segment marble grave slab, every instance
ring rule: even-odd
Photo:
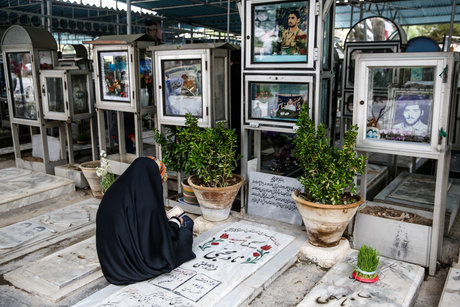
[[[449,270],[448,276],[447,276],[444,288],[439,302],[439,307],[444,307],[455,306],[459,304],[460,300],[460,265],[455,263]]]
[[[359,282],[352,277],[352,273],[356,264],[358,251],[352,249],[343,259],[331,268],[307,295],[297,306],[301,307],[322,306],[383,306],[387,307],[394,306],[412,306],[414,302],[420,286],[424,278],[424,269],[420,266],[390,259],[381,256],[379,268],[379,281],[370,284]]]
[[[4,278],[15,286],[55,302],[69,295],[74,291],[102,277],[95,245],[95,236],[45,257],[36,262],[31,265],[20,268],[5,274]]]
[[[72,180],[43,173],[15,168],[0,169],[0,195],[2,195],[0,202],[0,212],[4,212],[58,196],[75,191],[75,186]]]
[[[269,262],[279,253],[283,253],[296,238],[293,236],[241,221],[223,227],[212,235],[205,233],[195,245],[194,250],[197,257],[169,273],[161,275],[156,278],[124,287],[109,286],[113,291],[102,289],[103,293],[112,293],[101,301],[88,300],[80,302],[77,306],[166,306],[170,305],[189,306],[215,306],[228,294],[245,280],[259,270],[273,266],[280,271],[279,265]],[[290,251],[294,257],[305,238],[302,238],[294,252]],[[95,297],[101,298],[96,292]],[[290,258],[283,255],[285,259]],[[263,277],[269,279],[268,275]]]
[[[90,198],[77,203],[36,217],[7,226],[0,229],[0,263],[7,261],[14,255],[17,256],[21,254],[21,251],[27,250],[29,253],[33,250],[32,246],[73,231],[88,225],[94,224],[96,215],[100,200],[94,198]]]

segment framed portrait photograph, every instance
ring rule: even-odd
[[[257,0],[248,1],[247,8],[247,29],[249,41],[247,54],[250,54],[248,66],[259,67],[273,67],[281,63],[292,63],[293,69],[295,64],[304,64],[305,67],[312,62],[313,40],[315,34],[314,27],[314,13],[312,17],[314,2],[310,0],[298,1],[273,1],[267,0],[263,1]]]
[[[131,89],[130,90],[129,73],[128,51],[106,51],[98,53],[99,58],[100,80],[101,96],[102,100],[121,102],[126,102],[130,103],[131,99],[130,95]]]
[[[248,101],[246,103],[246,119],[250,122],[266,123],[272,125],[276,122],[282,126],[294,126],[299,116],[301,108],[307,106],[311,106],[312,96],[312,77],[302,77],[306,80],[290,77],[278,77],[275,81],[273,77],[265,76],[251,76],[245,83],[245,88],[247,92]]]

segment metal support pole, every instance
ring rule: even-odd
[[[226,42],[229,42],[230,23],[230,0],[227,0],[227,33]]]
[[[450,48],[452,40],[453,28],[455,16],[456,8],[456,0],[452,0],[452,8],[450,24],[448,40],[447,46],[447,50],[444,51],[450,51]]]
[[[47,8],[48,24],[48,30],[51,34],[52,22],[52,18],[51,20],[52,12],[52,2],[49,0],[47,0]]]
[[[131,19],[131,0],[127,0],[126,2],[127,6],[127,35],[132,34],[131,29],[132,22]]]
[[[41,20],[41,24],[44,29],[46,29],[46,23],[45,14],[46,16],[45,9],[45,0],[42,0],[41,5],[41,16],[42,14]]]
[[[120,33],[120,28],[119,21],[120,23],[119,18],[119,14],[117,14],[116,17],[116,25],[117,23],[116,28],[116,34],[119,35]]]

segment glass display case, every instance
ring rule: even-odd
[[[454,55],[450,53],[401,53],[390,55],[362,54],[357,57],[358,73],[357,79],[361,80],[355,89],[354,108],[354,123],[358,124],[359,130],[357,148],[367,151],[382,152],[430,158],[445,149],[449,142],[446,137],[450,129],[449,122],[452,94],[456,89],[451,89],[452,73],[448,68],[454,67]]]
[[[287,126],[294,127],[302,107],[312,107],[313,76],[255,76],[249,75],[245,77],[245,89],[247,100],[245,103],[245,119],[246,123],[254,125],[268,125]]]
[[[314,58],[315,20],[315,1],[308,0],[304,1],[253,0],[243,1],[245,13],[245,26],[243,35],[246,39],[245,44],[245,69],[256,69],[279,68],[285,69],[312,68]]]
[[[156,98],[159,123],[163,125],[185,125],[185,114],[189,113],[198,118],[198,124],[203,127],[213,126],[217,121],[228,122],[229,112],[229,52],[232,46],[225,44],[193,44],[189,45],[180,45],[179,51],[175,46],[162,46],[150,47],[154,56]]]
[[[91,80],[91,73],[87,71],[77,70],[58,69],[56,70],[42,71],[40,77],[44,116],[47,119],[62,120],[77,120],[91,117],[90,96],[92,92],[92,87],[90,87]]]

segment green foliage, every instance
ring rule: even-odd
[[[103,175],[101,179],[101,192],[104,193],[105,193],[116,180],[116,179],[115,175],[111,173],[106,173],[108,174]]]
[[[304,173],[298,179],[305,189],[303,196],[308,200],[313,202],[325,204],[347,204],[355,202],[357,189],[354,183],[354,179],[358,173],[363,173],[365,166],[365,158],[362,156],[357,156],[354,150],[357,134],[357,127],[353,126],[346,132],[344,145],[341,149],[332,146],[331,141],[327,136],[327,131],[325,125],[321,124],[316,128],[308,113],[308,109],[303,108],[299,116],[297,124],[298,128],[294,142],[295,146],[295,155]]]
[[[162,160],[169,169],[176,171],[182,171],[189,175],[193,173],[189,159],[190,145],[188,145],[196,141],[197,137],[202,129],[198,127],[198,119],[194,117],[190,114],[186,114],[186,127],[177,127],[175,126],[169,127],[169,133],[163,135],[155,128],[155,140],[162,148]]]
[[[357,264],[357,266],[360,270],[368,272],[372,272],[376,271],[379,264],[380,257],[378,256],[378,252],[373,248],[364,244],[359,250]],[[355,274],[358,274],[359,277],[363,277],[368,279],[372,279],[376,277],[377,273],[371,275],[367,275],[363,274],[356,270],[355,269]]]
[[[169,135],[162,135],[156,129],[155,134],[156,142],[162,146],[162,159],[167,167],[177,171],[182,171],[188,174],[197,175],[202,185],[209,187],[224,187],[229,185],[229,181],[233,176],[233,172],[237,165],[238,161],[242,156],[236,156],[237,138],[235,130],[226,129],[222,122],[213,128],[202,128],[198,127],[198,119],[187,113],[185,127],[176,127],[172,129]]]
[[[408,40],[415,37],[421,36],[425,36],[429,37],[435,41],[442,44],[445,35],[448,35],[449,33],[450,24],[446,23],[446,24],[419,25],[408,26],[407,32],[408,36],[407,38]],[[453,31],[453,35],[460,35],[460,24],[454,24]]]

